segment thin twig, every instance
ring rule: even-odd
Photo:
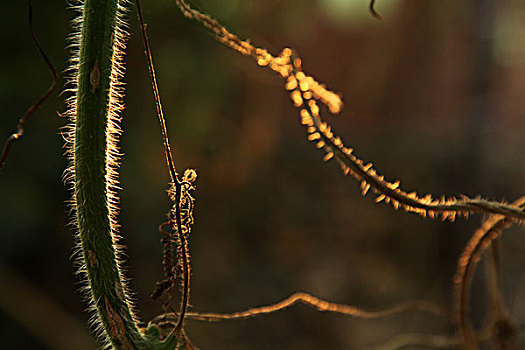
[[[290,57],[290,61],[293,66],[293,80],[291,97],[297,107],[301,108],[301,121],[307,128],[309,141],[317,141],[317,147],[325,149],[326,154],[323,160],[327,161],[334,157],[338,161],[344,173],[351,175],[361,183],[362,194],[366,195],[370,188],[377,194],[376,203],[383,201],[391,204],[396,209],[401,208],[408,212],[413,212],[424,217],[434,218],[441,215],[442,220],[448,219],[454,221],[458,214],[467,217],[470,212],[501,214],[507,217],[511,217],[521,220],[525,220],[525,213],[523,209],[513,205],[489,201],[478,198],[470,198],[463,195],[461,199],[440,197],[442,199],[434,199],[430,193],[420,198],[416,192],[407,193],[399,188],[400,181],[390,182],[386,181],[383,176],[378,174],[371,163],[367,164],[353,154],[353,148],[346,148],[341,138],[335,136],[330,126],[321,119],[319,108],[308,87],[308,77],[302,72],[301,61]]]
[[[486,220],[478,230],[473,235],[465,248],[458,261],[458,264],[454,280],[455,284],[455,288],[456,306],[455,310],[459,331],[463,346],[468,350],[473,350],[477,348],[473,330],[468,316],[469,306],[469,295],[471,282],[474,272],[483,252],[490,246],[491,242],[499,236],[502,230],[506,228],[512,224],[513,219],[499,215],[495,215]],[[519,207],[525,205],[525,195],[512,204]]]
[[[316,101],[326,105],[331,113],[337,114],[342,110],[343,103],[339,95],[327,89],[312,77],[304,73],[301,66],[302,62],[299,57],[292,57],[292,50],[288,48],[283,49],[279,56],[275,57],[265,49],[256,47],[248,40],[241,39],[208,15],[191,8],[185,0],[175,0],[184,16],[197,21],[212,33],[218,41],[241,54],[253,57],[260,66],[266,66],[277,73],[286,80],[285,88],[291,91],[291,97],[296,107],[300,108],[301,121],[307,128],[309,141],[315,141],[318,148],[322,148],[326,152],[325,161],[335,157],[345,174],[349,174],[359,181],[364,195],[371,189],[378,195],[375,202],[382,202],[391,203],[395,209],[399,208],[430,218],[441,217],[442,220],[448,219],[452,221],[459,215],[467,216],[471,213],[490,213],[503,215],[525,221],[525,212],[521,209],[508,204],[463,196],[459,199],[454,197],[446,198],[442,196],[438,200],[429,194],[421,197],[415,192],[408,193],[399,188],[400,181],[389,182],[373,168],[371,163],[367,164],[353,154],[353,149],[345,146],[340,138],[334,135],[329,125],[322,121]]]
[[[145,52],[149,73],[151,79],[157,113],[159,120],[165,151],[165,155],[170,175],[171,182],[176,183],[178,182],[176,170],[172,155],[168,136],[166,123],[163,110],[159,91],[157,83],[154,65],[148,38],[146,32],[146,25],[144,24],[143,15],[139,0],[136,1],[138,15]]]
[[[53,76],[53,81],[47,90],[25,113],[19,120],[16,132],[9,136],[4,145],[0,158],[0,170],[4,167],[8,154],[13,143],[24,135],[25,129],[25,124],[27,121],[52,93],[55,89],[58,79],[58,74],[53,64],[43,50],[37,38],[33,24],[33,13],[32,2],[29,0],[28,11],[28,16],[29,24],[32,40],[48,68]]]
[[[171,182],[175,189],[174,218],[174,222],[178,236],[179,242],[180,253],[179,257],[182,261],[183,281],[183,292],[180,310],[180,316],[174,331],[177,335],[181,333],[184,320],[189,301],[189,286],[190,280],[189,261],[187,249],[187,242],[183,230],[180,204],[182,196],[182,183],[178,178],[169,143],[168,133],[161,102],[160,95],[157,84],[153,61],[145,26],[140,1],[136,0],[138,14],[148,67],[153,89],[157,112],[161,128],[165,151],[165,154],[171,178]]]
[[[395,314],[412,310],[430,313],[440,317],[444,317],[452,321],[452,315],[442,308],[432,303],[424,301],[417,301],[401,303],[389,308],[381,310],[368,310],[345,304],[333,303],[316,297],[310,294],[302,292],[297,292],[282,300],[276,303],[264,306],[253,308],[238,312],[230,313],[217,313],[191,312],[187,314],[188,318],[196,320],[213,322],[226,320],[245,319],[266,315],[281,311],[301,303],[311,307],[319,311],[335,313],[363,319],[373,319],[391,316]],[[153,323],[160,322],[172,322],[177,315],[171,313],[158,316],[152,321]]]

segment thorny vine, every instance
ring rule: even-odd
[[[433,218],[440,216],[442,220],[454,221],[457,215],[467,216],[471,213],[489,213],[505,215],[521,220],[525,220],[525,213],[522,209],[512,205],[463,196],[459,199],[442,197],[436,200],[430,193],[420,198],[415,192],[408,193],[399,188],[400,181],[389,182],[373,168],[371,163],[367,163],[353,155],[353,148],[346,147],[341,139],[335,136],[330,126],[321,120],[318,102],[324,104],[332,114],[338,114],[343,107],[343,103],[339,95],[329,90],[313,78],[303,72],[301,59],[289,48],[284,48],[278,57],[273,56],[265,49],[258,48],[252,45],[249,40],[242,40],[228,30],[218,22],[207,15],[192,8],[183,0],[175,0],[186,17],[196,20],[213,33],[218,41],[240,53],[255,58],[259,66],[267,66],[286,80],[285,89],[291,91],[290,96],[296,107],[300,109],[301,123],[307,127],[308,140],[316,142],[316,147],[323,149],[326,153],[324,160],[336,159],[345,174],[350,174],[361,183],[362,192],[364,196],[371,188],[378,195],[376,202],[384,201],[391,204],[396,209],[401,208],[406,211]]]
[[[457,284],[457,301],[456,316],[460,337],[436,341],[434,346],[462,344],[469,349],[477,349],[477,341],[486,340],[484,335],[475,335],[468,320],[468,290],[475,266],[482,253],[500,233],[502,229],[515,222],[521,223],[525,218],[522,200],[509,204],[484,200],[480,197],[470,198],[466,196],[434,199],[430,194],[421,197],[414,192],[409,193],[399,188],[400,181],[389,182],[373,168],[371,163],[367,164],[353,154],[353,149],[345,146],[340,138],[334,135],[330,126],[321,119],[318,103],[324,104],[333,115],[341,111],[343,104],[339,95],[327,89],[313,78],[303,72],[301,60],[293,50],[286,48],[276,57],[266,50],[252,45],[249,40],[242,40],[208,15],[194,9],[183,0],[175,0],[180,10],[188,18],[199,22],[214,35],[219,42],[243,55],[252,56],[260,66],[266,66],[280,75],[285,81],[285,89],[291,91],[291,98],[295,106],[300,109],[301,123],[307,128],[308,140],[316,142],[316,147],[325,151],[324,161],[334,158],[338,162],[345,175],[352,175],[360,184],[363,197],[370,189],[377,194],[375,201],[390,203],[395,209],[399,208],[426,217],[454,221],[457,215],[467,218],[470,213],[494,214],[474,235],[458,262],[458,269],[455,280]],[[219,314],[189,313],[188,317],[204,320],[215,320],[242,318],[278,311],[300,302],[304,303],[320,310],[344,313],[354,307],[343,307],[323,301],[306,293],[297,293],[273,305],[231,314]],[[375,18],[381,18],[374,8],[375,0],[370,0],[370,11]],[[357,313],[353,316],[367,317],[362,313]]]
[[[258,65],[268,67],[281,76],[294,104],[300,111],[300,122],[307,128],[308,140],[316,142],[316,147],[325,151],[324,160],[336,159],[345,174],[353,176],[360,184],[363,196],[370,190],[377,194],[376,201],[389,203],[396,209],[400,208],[426,217],[454,221],[457,215],[467,217],[471,213],[492,214],[473,235],[459,258],[455,279],[455,307],[453,316],[441,308],[426,302],[412,302],[399,304],[391,308],[377,311],[369,311],[345,304],[332,303],[303,292],[296,293],[276,303],[232,313],[188,312],[190,292],[190,267],[188,241],[194,221],[193,215],[194,199],[192,195],[197,174],[195,170],[187,169],[180,179],[172,155],[151,52],[139,0],[136,0],[137,8],[146,57],[156,105],[170,178],[168,194],[173,204],[168,216],[168,220],[159,226],[163,248],[163,264],[165,279],[158,283],[151,297],[157,299],[164,295],[169,299],[163,305],[165,313],[150,322],[174,332],[188,348],[194,348],[183,328],[185,318],[203,321],[214,321],[242,319],[274,313],[301,303],[324,312],[332,312],[367,319],[383,317],[409,310],[424,311],[453,320],[458,325],[459,337],[405,334],[395,338],[384,347],[395,349],[411,344],[421,344],[434,347],[447,347],[460,345],[469,350],[477,350],[479,341],[486,341],[490,336],[490,330],[474,331],[469,319],[469,297],[471,281],[477,265],[484,251],[490,247],[493,249],[491,273],[496,274],[498,266],[495,243],[503,230],[514,223],[522,223],[525,218],[525,196],[510,204],[466,197],[434,199],[431,195],[419,196],[414,192],[409,193],[399,189],[400,181],[388,182],[374,170],[371,163],[367,164],[353,154],[353,149],[345,146],[340,138],[335,136],[330,126],[321,119],[319,104],[325,105],[331,113],[338,114],[344,106],[341,97],[303,72],[301,60],[292,49],[285,48],[278,56],[274,56],[265,49],[254,46],[247,40],[242,40],[208,15],[192,8],[183,0],[175,1],[184,16],[199,22],[214,35],[219,42],[242,54],[254,58]],[[53,76],[53,82],[46,92],[30,107],[19,121],[16,132],[7,139],[0,158],[0,170],[4,165],[12,143],[23,136],[27,120],[53,92],[57,83],[58,73],[41,47],[35,35],[32,19],[32,6],[29,2],[29,22],[32,40]],[[503,342],[514,335],[515,331],[505,312],[496,280],[492,285],[493,302],[497,304],[493,326]],[[171,299],[170,292],[175,285],[178,268],[182,273],[182,297],[179,312],[168,312]],[[374,17],[381,18],[374,8],[375,0],[370,0],[370,11]],[[172,256],[176,248],[177,262]]]

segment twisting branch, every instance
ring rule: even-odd
[[[199,22],[215,36],[216,40],[229,47],[241,54],[254,58],[259,66],[266,66],[278,74],[283,78],[287,78],[291,75],[293,70],[288,58],[291,54],[291,50],[287,48],[282,51],[278,57],[274,56],[265,49],[256,47],[250,43],[250,41],[241,39],[208,15],[200,12],[192,8],[183,0],[175,0],[184,16]],[[343,103],[339,95],[327,90],[325,86],[317,82],[311,77],[306,77],[309,79],[311,90],[315,97],[327,105],[331,112],[335,114],[339,113],[343,107]]]
[[[155,103],[160,124],[164,144],[165,154],[171,180],[169,193],[174,204],[172,210],[173,216],[170,221],[173,229],[177,235],[178,243],[178,256],[182,266],[182,298],[180,308],[179,318],[174,330],[176,336],[182,334],[184,318],[189,304],[190,274],[189,254],[187,244],[187,237],[191,228],[184,221],[185,217],[182,212],[183,208],[181,206],[190,201],[188,197],[192,199],[188,192],[194,188],[188,182],[193,182],[196,177],[195,171],[191,170],[189,176],[186,169],[182,182],[178,177],[170,147],[166,124],[157,83],[153,61],[145,26],[140,1],[136,0],[138,14],[146,57],[154,95]]]
[[[458,213],[466,217],[472,212],[500,214],[522,220],[525,219],[525,213],[522,208],[509,204],[488,201],[478,198],[471,199],[465,196],[461,199],[440,197],[442,199],[435,199],[429,194],[423,197],[419,197],[416,192],[408,193],[399,188],[400,182],[396,181],[392,183],[385,180],[383,176],[378,174],[371,163],[367,164],[353,154],[353,149],[345,147],[342,140],[334,135],[329,125],[322,121],[315,96],[310,89],[310,79],[302,72],[300,59],[294,59],[290,58],[290,63],[293,67],[294,73],[288,80],[287,89],[292,90],[291,97],[295,105],[300,108],[301,123],[307,127],[308,140],[317,142],[317,148],[323,148],[326,154],[323,160],[327,161],[333,158],[337,160],[345,174],[350,174],[361,183],[362,194],[364,195],[371,189],[378,195],[376,202],[384,201],[391,204],[395,209],[402,208],[408,212],[413,212],[422,216],[433,218],[440,214],[443,220],[448,219],[453,221]]]
[[[363,319],[372,319],[388,317],[395,314],[412,310],[430,313],[440,317],[446,318],[452,321],[452,315],[442,308],[432,303],[424,301],[417,301],[400,303],[390,308],[372,311],[345,304],[333,303],[316,297],[310,294],[303,292],[297,292],[282,300],[276,303],[264,306],[253,308],[238,312],[230,313],[217,313],[191,312],[187,314],[188,318],[201,321],[208,321],[212,322],[226,320],[245,319],[275,313],[291,307],[298,304],[304,304],[322,312],[328,312],[340,314]],[[152,322],[165,323],[171,323],[177,315],[170,313],[156,317]]]
[[[401,208],[408,212],[416,213],[422,216],[433,218],[439,215],[442,220],[454,220],[458,214],[466,217],[471,213],[486,213],[499,214],[525,221],[525,212],[521,209],[508,204],[490,201],[479,198],[469,198],[463,195],[460,200],[454,197],[435,199],[429,194],[419,198],[416,192],[407,193],[399,188],[400,181],[388,182],[372,168],[372,163],[367,164],[353,154],[353,149],[344,146],[342,140],[334,135],[329,125],[322,121],[317,101],[326,105],[331,113],[336,114],[341,111],[343,104],[340,96],[333,92],[302,71],[302,60],[294,55],[292,49],[286,48],[276,57],[270,54],[267,50],[255,47],[247,40],[242,40],[208,15],[191,8],[184,0],[175,0],[184,16],[199,22],[207,29],[213,33],[218,41],[240,53],[255,58],[259,66],[267,66],[286,80],[285,88],[291,91],[291,97],[296,107],[300,108],[301,123],[307,127],[308,139],[316,142],[316,146],[326,151],[325,161],[333,158],[337,160],[345,174],[350,174],[361,183],[362,192],[364,196],[371,188],[378,196],[376,202],[384,201],[391,204],[396,209]]]
[[[455,315],[459,330],[463,346],[468,350],[472,350],[477,349],[477,344],[475,340],[473,329],[468,317],[469,307],[469,293],[471,281],[476,267],[480,259],[483,252],[490,246],[492,241],[500,236],[502,230],[513,224],[513,219],[499,215],[491,217],[483,223],[481,227],[475,232],[458,260],[458,264],[454,280],[455,284],[455,296],[456,300]],[[525,196],[512,203],[516,206],[521,207],[525,205]]]
[[[27,121],[52,93],[55,89],[57,84],[58,76],[56,69],[48,57],[43,50],[37,38],[33,24],[33,13],[32,2],[29,0],[28,11],[28,19],[32,40],[53,77],[53,81],[47,90],[24,114],[19,120],[16,132],[9,136],[4,145],[0,158],[0,170],[2,169],[7,159],[8,154],[13,143],[24,135],[25,129],[25,124]]]

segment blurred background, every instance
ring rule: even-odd
[[[328,300],[373,309],[386,308],[400,302],[423,299],[451,308],[452,280],[459,254],[482,219],[478,215],[452,223],[427,220],[374,203],[373,197],[361,198],[358,184],[343,175],[334,161],[324,164],[321,153],[310,144],[281,80],[274,74],[216,42],[201,26],[182,17],[173,1],[151,0],[143,4],[177,167],[198,169],[195,220],[190,244],[193,271],[191,303],[194,311],[229,312],[272,303],[300,290]],[[389,180],[400,179],[403,187],[423,194],[466,195],[511,201],[521,196],[525,183],[525,43],[525,2],[518,0],[377,0],[376,9],[385,18],[379,22],[370,15],[367,0],[201,0],[192,3],[204,9],[238,35],[276,54],[284,47],[294,47],[302,57],[304,70],[344,96],[345,108],[339,116],[323,115],[354,153],[373,164]],[[66,164],[60,131],[67,121],[57,115],[64,111],[63,97],[55,93],[27,124],[26,136],[13,146],[6,166],[0,175],[0,347],[24,349],[93,349],[97,346],[87,327],[88,317],[71,260],[74,242],[62,176]],[[171,205],[166,194],[168,174],[134,6],[130,8],[126,107],[123,119],[121,182],[121,232],[127,248],[126,264],[142,321],[146,322],[162,312],[162,307],[148,296],[162,276],[159,227]],[[187,321],[187,332],[197,347],[205,349],[358,349],[379,345],[402,333],[452,334],[453,326],[446,320],[412,311],[379,320],[359,320],[297,306],[286,311],[255,319],[207,323]],[[0,136],[2,141],[14,131],[18,118],[47,88],[51,77],[31,42],[25,1],[4,2],[0,18],[0,100]],[[517,326],[525,326],[525,246],[521,229],[506,230],[502,242],[503,283],[506,303]],[[73,14],[64,1],[34,1],[34,23],[42,46],[60,71],[66,68],[69,24]],[[483,326],[487,303],[481,265],[473,284],[472,315],[476,327]],[[518,347],[525,347],[525,331],[518,335]]]

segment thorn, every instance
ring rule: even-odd
[[[398,188],[400,184],[400,181],[398,180],[396,181],[390,185],[390,187],[393,191],[394,190]]]
[[[382,195],[378,196],[375,200],[376,203],[378,203],[385,199],[386,196],[385,195]]]
[[[432,200],[432,196],[429,194],[426,195],[426,196],[421,199],[421,203],[422,202],[426,204],[430,204]]]
[[[321,137],[320,133],[316,132],[315,133],[308,135],[308,139],[309,141],[313,141],[321,138]]]
[[[362,191],[362,196],[365,196],[370,188],[371,187],[370,184],[369,184],[365,182],[365,184]]]
[[[326,161],[330,160],[334,155],[333,152],[331,152],[327,153],[324,157],[323,160]]]
[[[368,163],[367,165],[363,167],[363,169],[366,173],[371,167],[372,169],[373,164],[372,163]]]

